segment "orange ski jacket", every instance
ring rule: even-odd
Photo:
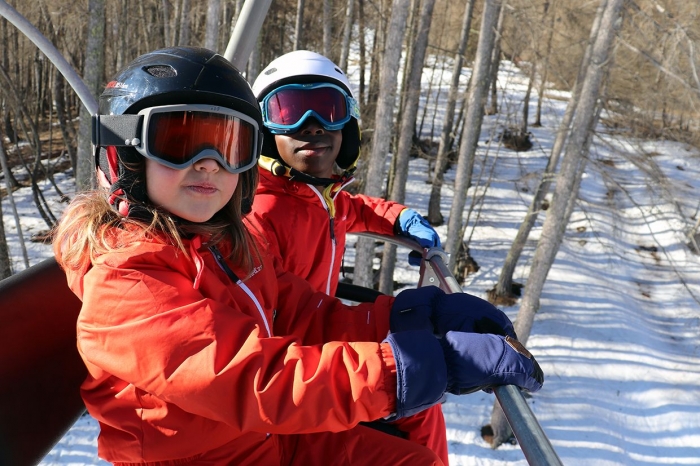
[[[83,302],[77,325],[77,345],[89,373],[80,391],[90,414],[101,423],[97,454],[116,464],[155,464],[162,466],[193,462],[211,464],[276,464],[266,454],[276,455],[275,435],[347,430],[362,421],[374,420],[391,414],[396,402],[395,364],[389,345],[379,343],[388,334],[392,297],[382,297],[373,305],[345,306],[338,300],[312,290],[306,282],[274,264],[271,256],[264,252],[262,262],[246,277],[241,270],[231,270],[243,280],[232,278],[197,238],[186,243],[191,259],[173,246],[153,241],[126,242],[129,246],[96,258],[88,271],[66,270],[70,287]],[[115,231],[115,241],[124,242]]]
[[[395,202],[363,195],[352,195],[342,189],[353,180],[343,183],[339,182],[325,189],[298,181],[294,181],[285,176],[276,176],[266,169],[259,166],[260,180],[249,219],[265,236],[270,246],[271,253],[279,258],[283,268],[305,279],[316,289],[332,296],[337,288],[342,258],[345,251],[346,233],[370,231],[378,234],[395,235],[394,226],[399,215],[406,207]]]

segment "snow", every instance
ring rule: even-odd
[[[546,377],[544,389],[526,399],[564,465],[612,466],[666,464],[686,465],[700,464],[700,350],[697,342],[700,324],[700,257],[689,250],[687,235],[700,213],[700,151],[677,142],[636,140],[609,133],[601,126],[593,143],[577,204],[542,294],[540,307],[527,346],[538,358]],[[515,67],[505,62],[500,71],[500,113],[485,118],[465,217],[470,216],[465,236],[470,239],[471,254],[481,268],[464,283],[464,291],[483,297],[496,282],[502,264],[546,164],[568,95],[556,91],[545,94],[542,127],[532,129],[534,147],[528,152],[515,152],[498,146],[493,137],[501,128],[515,123],[527,82]],[[526,465],[526,461],[518,445],[504,445],[494,450],[480,438],[480,427],[488,423],[495,396],[481,392],[459,397],[448,395],[445,410],[451,465]],[[89,415],[83,416],[40,464],[46,466],[107,464],[96,457],[96,438],[100,429]],[[412,160],[406,204],[426,214],[431,185],[426,184],[427,161]],[[28,188],[14,193],[26,235],[48,228],[37,215]],[[525,284],[545,212],[541,212],[514,275],[515,281]],[[16,270],[24,269],[10,206],[6,198],[3,202],[4,223]],[[406,264],[405,250],[399,249],[396,281],[416,284],[419,272]],[[50,246],[27,242],[31,265],[51,256]],[[442,215],[449,215],[455,167],[447,173],[442,200]],[[56,178],[59,186],[69,195],[75,190],[69,177],[59,173]],[[57,212],[62,208],[55,191],[44,183],[45,192]],[[440,100],[445,98],[450,72],[443,73]],[[503,310],[514,320],[517,314],[518,304]],[[532,99],[530,115],[535,115],[536,99]],[[350,264],[354,258],[350,250],[345,263]],[[432,108],[434,98],[422,102]],[[437,229],[446,236],[446,225]],[[430,107],[425,120],[433,118]]]

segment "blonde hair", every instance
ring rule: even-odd
[[[53,247],[56,259],[65,269],[86,270],[97,257],[108,252],[119,250],[144,239],[160,241],[173,244],[189,258],[189,253],[183,244],[183,238],[192,235],[201,235],[208,238],[207,247],[229,239],[230,245],[228,258],[249,272],[260,259],[260,252],[243,222],[242,203],[243,199],[252,199],[258,179],[257,166],[240,174],[238,184],[230,201],[207,222],[196,223],[174,218],[170,213],[147,202],[139,202],[129,198],[130,203],[136,203],[140,207],[138,216],[122,216],[107,202],[107,194],[104,189],[79,193],[70,203],[53,232]],[[115,229],[120,229],[120,235],[114,235]]]

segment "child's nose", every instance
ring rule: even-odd
[[[326,131],[325,130],[319,121],[312,117],[309,117],[304,123],[301,129],[301,133],[312,134],[320,134]]]
[[[218,171],[221,167],[217,161],[211,158],[204,158],[194,163],[195,170],[200,171],[214,172]]]

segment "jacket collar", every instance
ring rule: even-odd
[[[260,167],[268,171],[275,176],[285,177],[290,179],[290,181],[297,181],[316,186],[321,186],[325,187],[339,183],[345,185],[354,180],[352,174],[354,170],[344,172],[340,177],[326,178],[315,177],[299,171],[286,165],[286,164],[277,159],[262,155],[257,163]]]

